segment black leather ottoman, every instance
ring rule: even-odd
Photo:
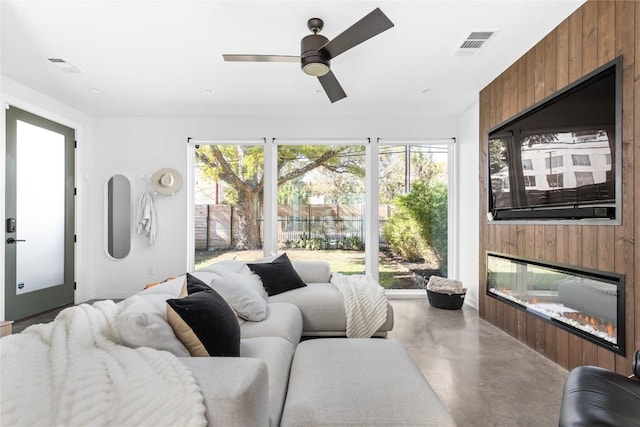
[[[640,382],[634,380],[606,369],[592,366],[583,366],[573,369],[570,373],[565,383],[559,422],[559,427],[578,426],[606,426],[627,427],[640,426]]]

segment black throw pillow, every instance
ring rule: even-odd
[[[240,327],[235,314],[231,308],[217,292],[193,276],[187,274],[187,291],[189,295],[181,298],[167,300],[167,318],[176,336],[189,351],[192,356],[211,356],[238,357],[240,353]]]
[[[212,288],[204,282],[198,278],[194,276],[189,273],[186,273],[186,277],[187,293],[189,295],[199,292],[204,291],[211,290]]]
[[[307,286],[300,277],[293,267],[286,253],[284,253],[269,263],[264,263],[246,264],[252,271],[259,276],[269,296],[276,295],[291,290]]]

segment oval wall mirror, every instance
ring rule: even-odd
[[[107,222],[106,226],[107,232],[107,251],[110,256],[115,259],[122,259],[129,254],[131,246],[131,186],[128,178],[122,175],[113,175],[107,182],[106,189],[107,205]]]

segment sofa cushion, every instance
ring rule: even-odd
[[[183,287],[186,282],[186,275],[182,275],[174,278],[168,279],[155,285],[149,286],[137,294],[140,295],[163,294],[170,294],[174,297],[177,297],[183,288]]]
[[[257,263],[250,263],[246,265],[259,276],[265,289],[270,297],[293,289],[295,289],[307,286],[293,267],[286,253],[284,253],[271,262]]]
[[[259,290],[262,286],[259,279],[254,275],[248,275],[240,273],[228,273],[214,280],[211,284],[212,288],[219,292],[241,318],[251,321],[261,321],[265,319],[267,314],[267,302]]]
[[[184,357],[179,359],[192,373],[203,395],[208,426],[269,426],[269,381],[266,363],[260,359],[252,358],[218,358],[214,359],[206,358]]]
[[[192,274],[218,292],[233,309],[240,318],[252,321],[260,321],[264,320],[266,316],[267,296],[259,277],[247,270],[246,273],[227,272],[221,275],[209,272],[205,272],[199,271]]]
[[[305,283],[325,283],[330,282],[331,276],[331,267],[329,263],[325,261],[291,261],[293,267]]]
[[[198,271],[216,273],[214,274],[222,275],[228,272],[235,272],[237,273],[248,270],[246,266],[246,262],[238,260],[221,260],[206,266],[198,269]]]
[[[177,356],[190,356],[189,352],[176,336],[166,317],[166,300],[174,297],[174,295],[166,294],[136,294],[119,303],[120,311],[117,316],[116,321],[117,328],[121,343],[131,348],[148,347],[168,351]]]
[[[346,332],[346,315],[344,305],[344,298],[341,292],[331,283],[310,283],[308,286],[273,296],[269,296],[269,303],[279,303],[284,302],[297,305],[302,313],[303,323],[303,330],[306,332],[316,332],[320,331],[324,332],[339,331]]]
[[[299,308],[293,304],[283,303],[269,303],[267,306],[267,315],[264,321],[258,322],[243,322],[241,326],[241,338],[270,337],[278,337],[286,339],[295,346],[299,343],[302,334],[303,324],[302,316]]]
[[[240,351],[240,328],[234,312],[219,294],[197,278],[187,274],[187,287],[188,295],[182,298],[167,300],[167,318],[176,335],[193,356],[239,356]]]
[[[270,426],[279,426],[287,392],[291,364],[295,350],[295,346],[285,339],[277,337],[262,337],[260,338],[250,338],[241,340],[241,357],[257,358],[265,362],[267,366],[269,385],[269,421]]]
[[[289,386],[281,426],[376,426],[455,426],[454,422],[435,392],[415,364],[400,341],[389,339],[348,339],[333,338],[306,340],[297,347],[291,369]]]

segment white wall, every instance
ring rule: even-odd
[[[362,119],[330,119],[320,126],[317,118],[275,119],[245,118],[105,118],[95,120],[95,145],[92,155],[98,160],[91,172],[84,175],[91,189],[87,215],[96,218],[104,218],[104,183],[114,173],[123,174],[131,179],[135,213],[137,201],[147,185],[140,176],[154,173],[158,168],[173,167],[187,178],[187,138],[240,139],[269,138],[449,138],[455,136],[456,120],[447,118],[429,119],[420,118]],[[123,298],[137,291],[146,283],[183,273],[187,267],[187,194],[185,181],[184,189],[172,197],[159,199],[157,205],[159,230],[156,246],[148,247],[142,236],[134,236],[130,255],[121,261],[112,260],[104,253],[105,239],[102,222],[84,231],[91,243],[87,255],[92,261],[91,280],[95,298]],[[150,266],[155,274],[148,273]]]
[[[469,110],[458,120],[451,118],[328,118],[321,126],[317,117],[301,118],[92,118],[63,104],[3,77],[1,90],[3,101],[77,129],[78,144],[76,177],[78,190],[77,215],[76,277],[78,285],[76,303],[95,298],[123,298],[136,292],[147,283],[182,273],[187,269],[187,169],[188,137],[221,139],[274,138],[447,138],[456,137],[459,145],[458,153],[461,163],[459,180],[461,192],[459,203],[461,212],[477,212],[477,204],[477,171],[477,154],[478,108]],[[156,202],[159,230],[155,246],[149,247],[143,237],[133,234],[130,255],[121,260],[114,260],[107,255],[105,247],[105,183],[113,174],[121,174],[132,180],[132,216],[134,223],[138,199],[149,186],[144,178],[164,166],[177,169],[185,180],[182,190],[174,196],[158,198]],[[466,219],[459,224],[460,235],[466,246],[461,250],[460,277],[470,289],[468,304],[477,301],[477,290],[471,284],[477,281],[477,232],[469,229],[472,225]],[[4,113],[3,128],[2,169],[0,187],[4,188]],[[0,213],[4,216],[4,197],[0,202]],[[474,250],[469,243],[470,236],[476,241]],[[4,288],[0,306],[4,311]],[[4,264],[4,252],[0,258]],[[472,219],[477,222],[475,213]]]
[[[456,248],[458,257],[458,277],[463,283],[467,289],[465,303],[477,309],[479,298],[479,221],[478,217],[479,197],[479,102],[477,101],[457,119],[457,131],[458,179],[457,205],[459,214],[455,217],[458,222],[458,243]]]

